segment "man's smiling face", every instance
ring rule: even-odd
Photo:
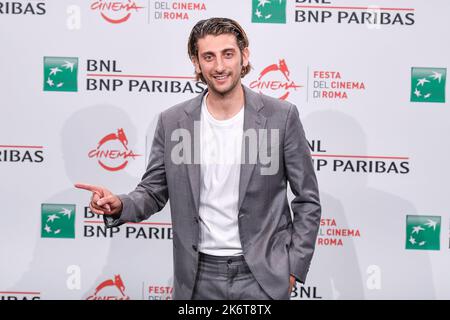
[[[243,48],[242,54],[238,46],[235,35],[231,34],[222,34],[217,36],[209,35],[199,39],[197,43],[198,52],[198,56],[193,59],[197,73],[202,73],[210,91],[223,95],[230,93],[236,88],[240,86],[242,67],[248,65],[248,59],[249,53],[248,48]]]

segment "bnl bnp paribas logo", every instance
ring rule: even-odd
[[[413,67],[411,70],[411,89],[410,102],[426,102],[445,103],[446,77],[446,68],[423,68]]]
[[[44,57],[44,73],[43,77],[44,81],[44,91],[53,91],[74,92],[78,92],[78,58],[74,57]]]
[[[76,208],[74,204],[41,204],[41,238],[75,238],[75,210]]]
[[[407,215],[406,222],[406,249],[421,250],[440,250],[440,240],[441,220],[441,216],[429,216],[411,215]]]
[[[252,0],[252,23],[275,23],[286,24],[286,0]]]

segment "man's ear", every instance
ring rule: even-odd
[[[191,60],[194,66],[195,70],[196,73],[199,74],[201,73],[201,70],[197,57],[193,56],[192,55]]]
[[[245,47],[242,51],[242,66],[246,67],[247,65],[248,67],[249,61],[250,52],[248,47]]]

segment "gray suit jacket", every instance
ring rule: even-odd
[[[260,174],[264,166],[260,161],[241,164],[239,187],[238,218],[239,232],[245,259],[256,279],[269,296],[275,299],[288,299],[289,274],[293,274],[301,282],[305,281],[313,254],[321,216],[318,187],[308,146],[296,107],[290,103],[256,93],[244,86],[245,98],[244,121],[244,132],[248,129],[279,129],[279,147],[271,150],[278,150],[279,168],[275,174],[269,175]],[[124,207],[120,217],[105,217],[105,222],[108,227],[117,226],[126,222],[138,222],[148,218],[153,214],[161,210],[170,198],[173,233],[174,279],[174,299],[191,299],[196,277],[198,261],[199,224],[200,164],[174,164],[171,159],[172,150],[180,142],[171,140],[172,132],[177,129],[184,128],[194,137],[194,121],[200,121],[203,93],[197,97],[177,105],[161,113],[156,129],[147,169],[136,189],[127,195],[119,195]],[[291,204],[293,219],[292,220],[287,197],[287,181],[295,197]],[[196,152],[192,152],[193,159]]]

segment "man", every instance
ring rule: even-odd
[[[80,184],[75,186],[94,192],[89,206],[94,213],[104,215],[106,225],[110,227],[129,222],[139,222],[161,210],[170,198],[173,232],[174,278],[174,299],[288,299],[295,281],[305,282],[314,250],[321,214],[318,187],[308,146],[296,107],[292,104],[255,93],[241,84],[241,78],[250,71],[248,40],[244,31],[236,21],[223,18],[212,18],[197,23],[191,32],[188,44],[188,54],[194,65],[197,78],[207,84],[207,92],[162,112],[158,121],[147,169],[137,188],[127,195],[115,195],[103,187]],[[291,204],[293,215],[292,219],[287,198],[287,181],[295,197]]]

